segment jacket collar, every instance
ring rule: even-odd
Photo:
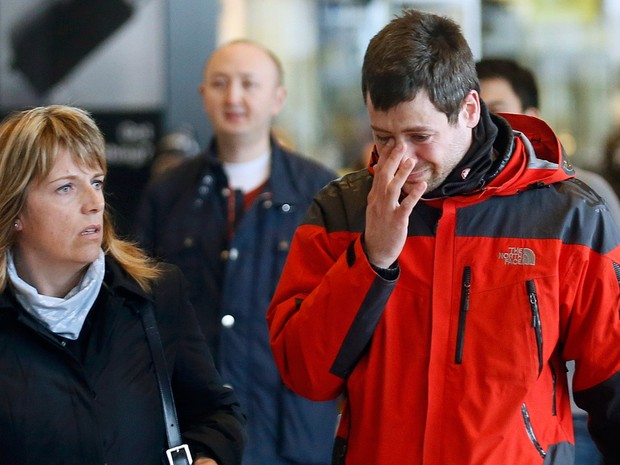
[[[510,156],[499,174],[490,182],[487,190],[497,195],[511,195],[520,191],[545,186],[572,178],[575,173],[557,136],[545,121],[535,117],[518,114],[501,114],[497,116],[504,119],[511,129],[513,139]]]
[[[152,300],[152,297],[143,290],[136,281],[129,276],[125,270],[121,267],[117,261],[107,256],[106,257],[106,269],[103,287],[109,291],[111,295],[128,298],[132,300]]]

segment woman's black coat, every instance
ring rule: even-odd
[[[54,335],[23,310],[8,289],[0,297],[0,465],[39,465],[43,464],[84,465],[159,465],[166,440],[159,392],[145,335],[137,309],[149,298],[112,260],[106,258],[106,276],[100,293],[76,342]],[[220,465],[240,464],[244,437],[243,418],[233,391],[222,384],[185,293],[183,277],[177,268],[167,267],[163,277],[155,284],[152,298],[166,356],[182,432],[193,453],[203,453],[216,459]]]

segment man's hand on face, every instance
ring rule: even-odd
[[[366,227],[364,235],[365,243],[365,250],[370,263],[380,268],[388,268],[396,261],[404,246],[407,237],[409,217],[413,209],[427,188],[427,184],[424,180],[412,186],[408,195],[401,190],[415,167],[415,161],[410,158],[404,159],[405,149],[404,144],[396,144],[391,140],[383,149],[378,161],[374,166],[374,181],[367,198]]]

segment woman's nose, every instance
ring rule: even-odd
[[[84,209],[88,212],[98,212],[103,210],[105,206],[105,201],[103,191],[93,189],[88,191],[85,195],[84,204],[83,202]]]

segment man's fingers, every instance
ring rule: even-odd
[[[375,166],[375,174],[378,175],[390,178],[394,176],[399,168],[402,159],[405,151],[405,148],[403,144],[396,144],[392,141],[389,141],[382,149],[377,163]]]
[[[409,215],[424,193],[427,188],[427,182],[421,181],[412,185],[410,191],[407,196],[403,198],[399,206],[404,209],[407,216]]]
[[[396,172],[394,176],[395,182],[399,184],[401,189],[402,188],[410,174],[411,174],[416,164],[411,158],[407,158],[401,163]]]

